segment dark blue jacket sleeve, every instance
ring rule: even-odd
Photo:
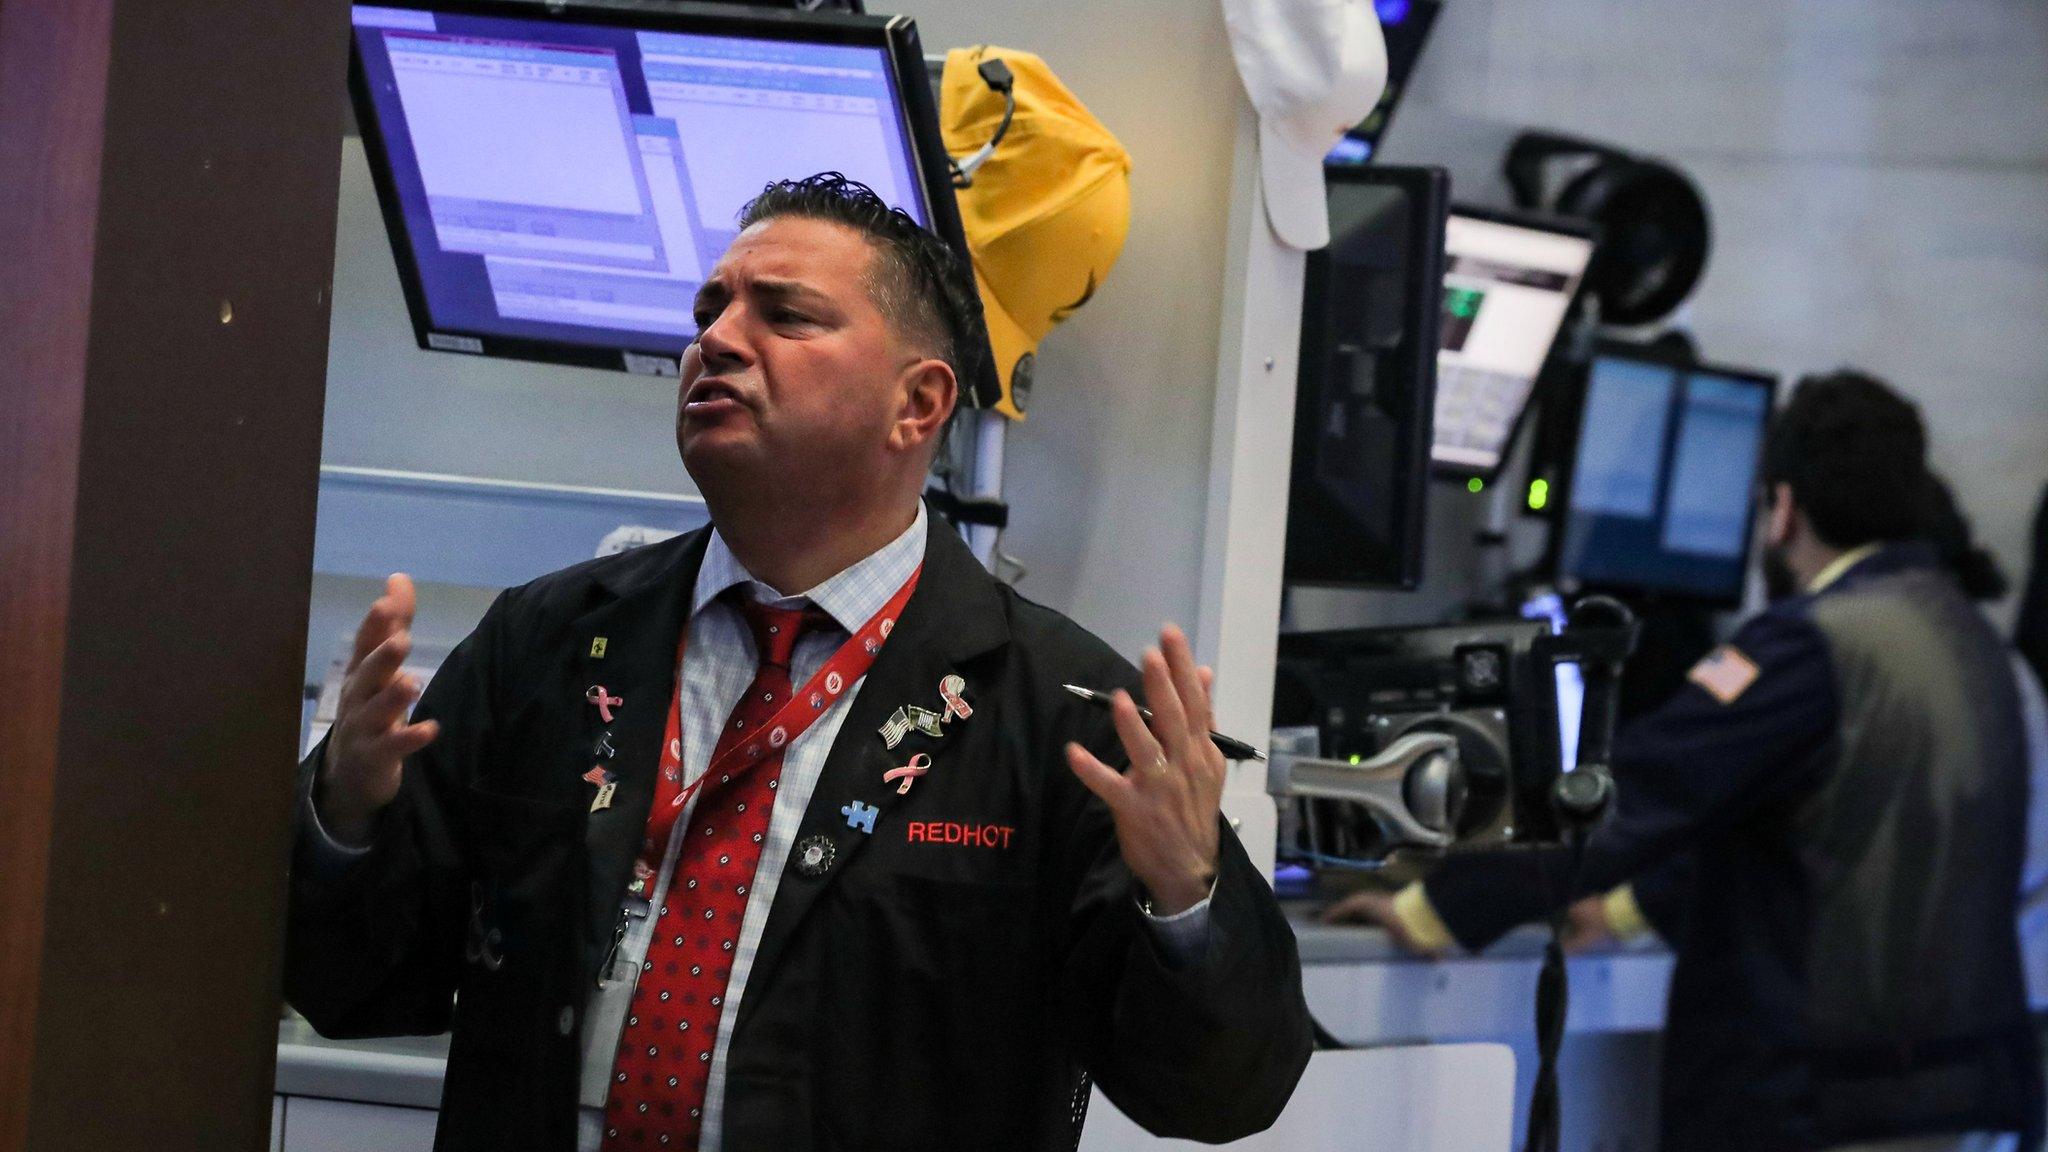
[[[1683,948],[1690,925],[1690,911],[1694,885],[1698,872],[1698,852],[1684,851],[1646,868],[1631,879],[1637,907],[1658,937],[1673,948]]]
[[[1617,733],[1612,765],[1617,789],[1616,813],[1589,840],[1576,877],[1563,851],[1520,851],[1453,856],[1426,883],[1427,896],[1454,935],[1467,948],[1482,948],[1516,925],[1543,918],[1579,896],[1607,890],[1709,836],[1760,805],[1813,787],[1821,768],[1820,750],[1835,737],[1840,708],[1824,639],[1795,603],[1775,608],[1748,623],[1729,645],[1757,667],[1754,682],[1725,702],[1691,679],[1667,704]]]

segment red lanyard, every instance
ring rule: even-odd
[[[920,579],[921,565],[875,615],[857,630],[760,730],[762,736],[731,747],[708,766],[704,774],[685,787],[680,784],[682,759],[680,702],[681,685],[671,694],[654,805],[636,872],[649,881],[664,851],[674,821],[699,787],[716,776],[721,786],[784,751],[869,671]],[[688,632],[687,626],[678,648],[676,664],[680,681]]]

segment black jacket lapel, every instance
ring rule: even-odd
[[[570,642],[579,667],[577,692],[601,685],[610,696],[624,698],[607,725],[595,704],[579,703],[586,737],[581,749],[584,761],[568,769],[580,774],[595,765],[610,769],[617,783],[609,806],[586,815],[585,837],[588,859],[588,946],[599,951],[609,948],[620,894],[627,884],[652,803],[669,705],[677,690],[677,649],[710,530],[705,529],[641,550],[643,563],[625,567],[599,580],[609,599],[572,622]],[[585,784],[582,793],[586,805],[595,799],[599,785]],[[606,758],[596,746],[603,735],[614,754]]]
[[[810,800],[791,855],[780,880],[740,1010],[742,1026],[762,999],[788,943],[820,894],[844,871],[871,835],[851,825],[846,810],[857,802],[876,811],[874,834],[880,834],[898,797],[896,783],[884,783],[883,775],[918,751],[931,753],[940,772],[951,731],[937,741],[913,734],[892,753],[878,732],[898,707],[911,704],[935,710],[940,707],[940,681],[965,663],[1008,642],[1006,615],[998,586],[948,525],[934,513],[930,518],[926,557],[919,585],[850,707]],[[805,840],[825,836],[833,846],[833,864],[819,876],[806,876],[795,866]],[[966,695],[973,700],[972,677]]]

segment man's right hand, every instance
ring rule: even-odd
[[[415,588],[407,575],[394,573],[387,581],[385,594],[371,606],[358,631],[326,747],[326,755],[315,800],[320,820],[330,835],[344,844],[361,845],[370,841],[374,818],[398,792],[405,757],[429,745],[440,732],[436,722],[408,723],[408,711],[421,693],[421,683],[400,670],[411,649],[410,631],[415,609]]]

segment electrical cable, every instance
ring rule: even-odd
[[[1360,860],[1302,849],[1288,849],[1286,854],[1275,856],[1280,862],[1312,864],[1333,869],[1366,872],[1379,872],[1387,866],[1387,860]]]
[[[1539,1061],[1532,1089],[1523,1152],[1560,1152],[1561,1114],[1558,1062],[1569,1006],[1568,974],[1563,948],[1571,897],[1579,888],[1589,836],[1614,803],[1614,789],[1610,766],[1624,661],[1634,649],[1638,628],[1634,615],[1616,599],[1597,595],[1581,598],[1569,612],[1564,636],[1577,646],[1584,686],[1577,770],[1561,775],[1552,785],[1552,803],[1565,833],[1569,855],[1562,877],[1563,891],[1550,893],[1561,909],[1553,918],[1537,988],[1535,1017]]]
[[[1013,75],[1000,58],[993,57],[979,64],[976,70],[987,86],[1004,97],[1004,114],[995,132],[982,147],[963,160],[949,160],[952,181],[955,189],[964,189],[973,187],[972,174],[988,160],[1009,130],[1016,111]]]
[[[1569,922],[1567,912],[1552,917],[1537,989],[1535,1013],[1538,1060],[1525,1133],[1523,1152],[1559,1152],[1561,1145],[1561,1106],[1558,1072],[1558,1062],[1569,1006],[1569,981],[1562,941]],[[1580,831],[1571,836],[1571,861],[1567,868],[1567,893],[1575,890],[1585,848],[1586,835]]]

